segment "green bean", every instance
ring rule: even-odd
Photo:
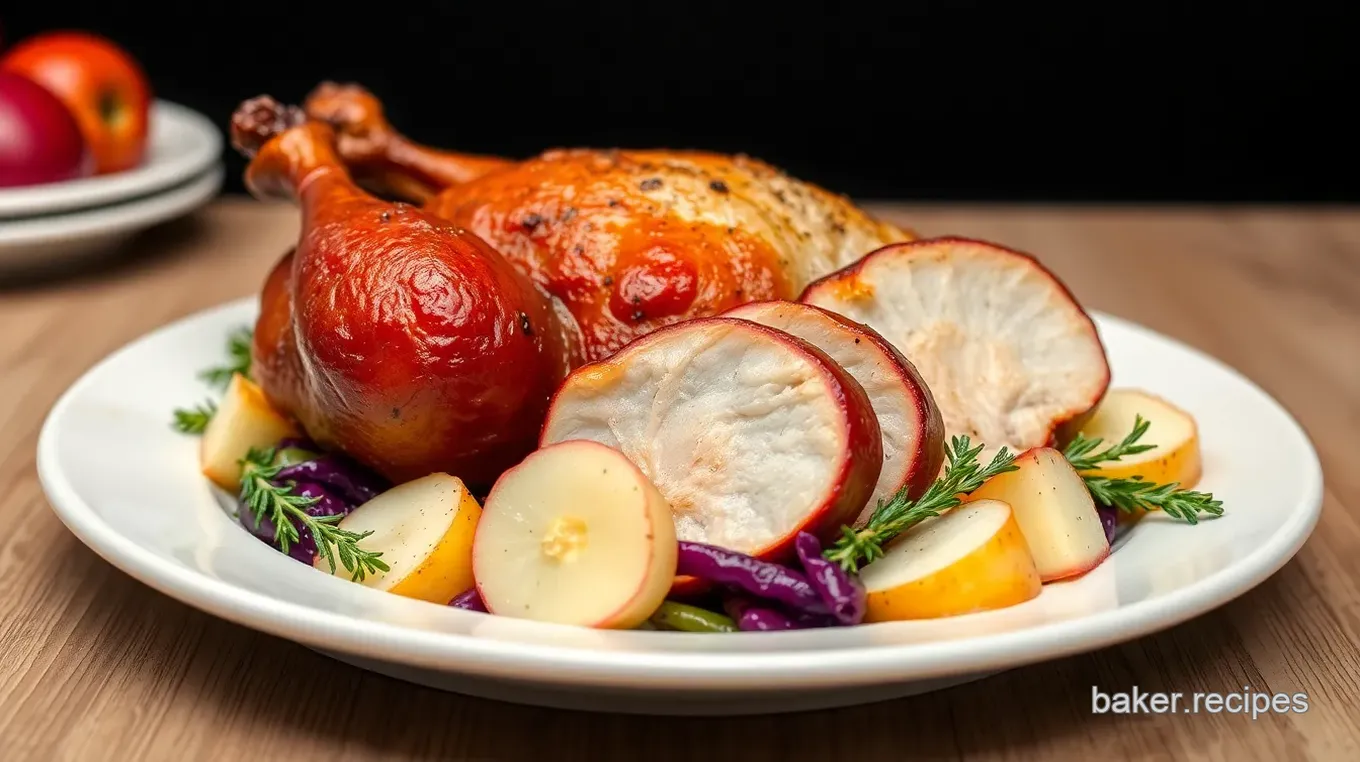
[[[314,460],[319,457],[319,454],[299,447],[286,447],[278,450],[275,455],[274,464],[285,467],[308,461]]]
[[[737,632],[737,627],[732,618],[697,607],[665,600],[649,620],[659,628],[663,629],[702,633],[716,633]]]

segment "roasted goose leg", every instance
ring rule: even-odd
[[[296,250],[275,267],[264,288],[254,347],[254,374],[274,404],[298,419],[320,446],[341,449],[398,482],[444,470],[481,490],[534,447],[550,395],[569,367],[577,362],[551,301],[533,287],[531,281],[481,238],[415,206],[379,200],[356,186],[339,158],[333,129],[263,97],[243,104],[233,118],[233,143],[252,158],[245,181],[256,196],[293,199],[302,209],[302,229]]]

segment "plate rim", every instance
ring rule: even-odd
[[[309,646],[389,660],[422,668],[512,680],[600,687],[627,686],[686,691],[837,687],[923,679],[1015,667],[1097,649],[1169,628],[1223,605],[1262,583],[1286,564],[1308,540],[1321,515],[1324,494],[1323,471],[1313,442],[1299,422],[1279,401],[1241,373],[1203,351],[1127,319],[1096,310],[1089,311],[1098,324],[1107,323],[1166,342],[1235,377],[1274,407],[1296,436],[1307,458],[1298,506],[1268,539],[1238,561],[1173,592],[1089,615],[1005,631],[934,641],[797,651],[707,653],[683,651],[626,652],[495,639],[468,634],[427,631],[289,603],[214,578],[151,552],[101,519],[57,468],[58,426],[68,406],[94,379],[98,371],[130,352],[191,321],[209,321],[220,314],[258,306],[257,297],[248,296],[183,316],[129,341],[91,366],[56,400],[41,428],[37,450],[37,472],[53,511],[77,538],[107,562],[157,591],[220,618]],[[744,633],[735,637],[778,638],[799,633]],[[451,609],[451,615],[479,616]]]
[[[225,180],[225,167],[219,162],[190,177],[184,182],[151,195],[138,197],[117,203],[46,216],[5,221],[0,221],[0,246],[5,248],[77,239],[97,234],[112,234],[131,229],[148,227],[158,222],[183,213],[214,196]]]
[[[127,202],[147,196],[158,194],[201,174],[215,161],[221,158],[224,142],[222,134],[208,117],[186,106],[158,98],[153,104],[150,117],[153,129],[157,121],[176,122],[198,134],[203,139],[180,158],[164,164],[145,164],[122,172],[17,188],[0,188],[0,225],[96,209],[106,205]]]

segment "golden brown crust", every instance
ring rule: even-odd
[[[792,178],[757,158],[681,150],[555,149],[523,162],[420,146],[402,136],[386,119],[380,100],[359,85],[323,83],[306,99],[306,114],[336,129],[340,154],[362,184],[407,198],[485,239],[550,296],[581,342],[581,357],[588,360],[606,356],[634,338],[680,320],[713,315],[751,300],[793,297],[812,281],[888,243],[916,238],[912,233],[872,219],[845,198]]]
[[[577,321],[588,360],[606,356],[631,340],[667,324],[718,313],[753,300],[794,298],[809,281],[889,242],[910,239],[912,234],[871,218],[846,199],[789,177],[759,160],[692,151],[647,151],[559,149],[446,189],[427,204],[430,211],[480,235],[524,272],[544,291],[559,300]]]

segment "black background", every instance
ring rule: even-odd
[[[296,102],[322,79],[361,81],[383,97],[393,123],[422,142],[520,157],[557,145],[692,147],[757,155],[807,179],[859,197],[963,200],[1360,201],[1356,154],[1360,123],[1352,114],[1360,89],[1358,46],[1342,7],[1301,3],[1241,4],[1212,10],[1208,4],[1094,3],[1066,8],[1038,3],[915,2],[742,4],[584,4],[482,3],[160,4],[13,1],[0,14],[0,35],[7,42],[44,30],[79,27],[112,37],[142,61],[159,96],[192,106],[223,125],[238,101],[263,92]],[[231,155],[228,191],[240,191],[241,160]]]

